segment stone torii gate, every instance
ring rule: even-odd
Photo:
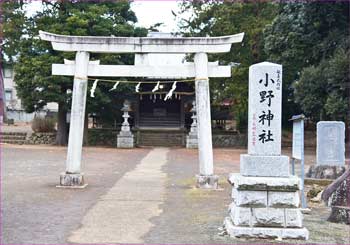
[[[231,77],[231,66],[220,66],[216,63],[208,62],[207,53],[218,53],[229,52],[232,44],[241,42],[245,33],[228,36],[216,37],[174,37],[170,38],[148,37],[113,37],[91,36],[75,36],[59,35],[41,31],[39,37],[43,40],[50,41],[54,50],[70,52],[76,52],[75,63],[57,64],[52,64],[52,75],[59,75],[74,76],[73,92],[71,112],[71,119],[66,166],[66,171],[60,177],[60,187],[86,187],[81,169],[81,161],[85,110],[88,76],[95,77],[147,77],[151,76],[160,78],[179,77],[195,77],[195,88],[198,123],[199,174],[197,176],[197,185],[206,188],[216,188],[218,177],[214,175],[213,166],[213,158],[211,124],[209,88],[209,77]],[[89,62],[89,53],[134,53],[140,55],[151,53],[181,54],[188,53],[194,53],[194,62],[176,66],[174,65],[154,66],[135,64],[137,65],[100,65],[95,62]]]

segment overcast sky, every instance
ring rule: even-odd
[[[147,28],[155,24],[161,22],[165,24],[159,28],[160,31],[165,32],[173,32],[177,31],[177,26],[174,17],[171,12],[173,10],[176,14],[179,9],[178,5],[179,1],[172,0],[160,1],[162,0],[154,1],[145,1],[137,0],[130,4],[132,9],[135,12],[138,19],[138,23],[137,26],[141,26]],[[41,6],[41,1],[32,1],[30,5],[28,6],[27,10],[30,15],[34,13],[39,10],[40,10]]]

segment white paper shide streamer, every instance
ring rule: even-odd
[[[95,97],[94,94],[97,86],[98,80],[99,79],[96,79],[93,84],[90,91],[90,97]]]
[[[152,92],[154,92],[158,90],[159,90],[160,85],[160,81],[158,81],[156,85],[153,89]]]
[[[135,90],[138,94],[140,88],[141,82],[140,82],[136,85]]]
[[[118,85],[119,85],[120,81],[117,81],[114,85],[109,91],[117,90],[116,89]]]
[[[174,90],[175,92],[176,86],[177,81],[176,80],[173,84],[171,89],[167,94],[164,99],[164,101],[165,101],[171,98],[173,94]]]

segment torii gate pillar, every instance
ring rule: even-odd
[[[208,58],[206,53],[196,53],[194,59],[196,75],[196,79],[195,86],[197,113],[198,127],[198,143],[199,165],[199,173],[196,177],[197,181],[197,187],[202,188],[218,188],[218,176],[214,175],[213,166],[212,132],[211,127],[210,95],[209,90],[208,65]]]
[[[88,84],[87,82],[89,58],[89,53],[82,51],[76,51],[74,81],[72,99],[69,134],[67,158],[66,163],[66,171],[60,175],[60,187],[69,187],[82,188],[87,185],[84,181],[84,177],[81,171],[81,162],[83,138],[84,126],[85,113],[87,89]]]

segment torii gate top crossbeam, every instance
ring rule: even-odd
[[[75,36],[61,35],[40,31],[39,30],[39,35],[42,40],[50,41],[52,43],[53,49],[61,51],[83,51],[97,53],[198,53],[202,52],[207,53],[218,53],[229,52],[232,44],[241,42],[244,36],[244,33],[240,33],[235,35],[216,37],[173,37],[169,38],[153,37],[118,37],[96,36]]]

